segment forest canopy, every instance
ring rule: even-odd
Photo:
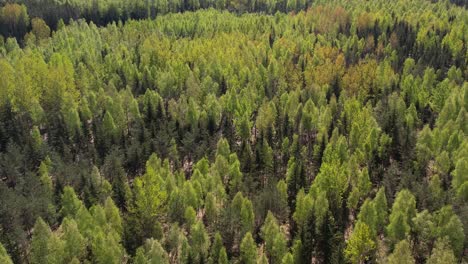
[[[468,51],[468,12],[463,1],[400,0],[396,1],[334,0],[243,0],[73,1],[0,0],[0,263],[213,263],[253,264],[328,263],[463,263],[468,261]]]

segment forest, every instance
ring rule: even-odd
[[[0,0],[0,264],[93,264],[295,264],[336,263],[441,264],[468,263],[468,21],[467,0],[129,0]]]

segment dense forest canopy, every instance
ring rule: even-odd
[[[0,0],[0,263],[222,263],[257,264],[328,263],[464,263],[468,261],[468,69],[468,13],[464,1],[387,0],[202,0],[106,1]]]

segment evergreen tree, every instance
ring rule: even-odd
[[[249,232],[248,231],[242,240],[240,247],[240,258],[242,263],[247,264],[255,264],[256,262],[257,252],[257,248],[252,236],[253,235]]]

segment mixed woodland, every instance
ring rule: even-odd
[[[61,264],[73,263],[208,264],[409,263],[447,264],[468,262],[468,12],[465,0],[158,0],[0,0],[0,263]]]

